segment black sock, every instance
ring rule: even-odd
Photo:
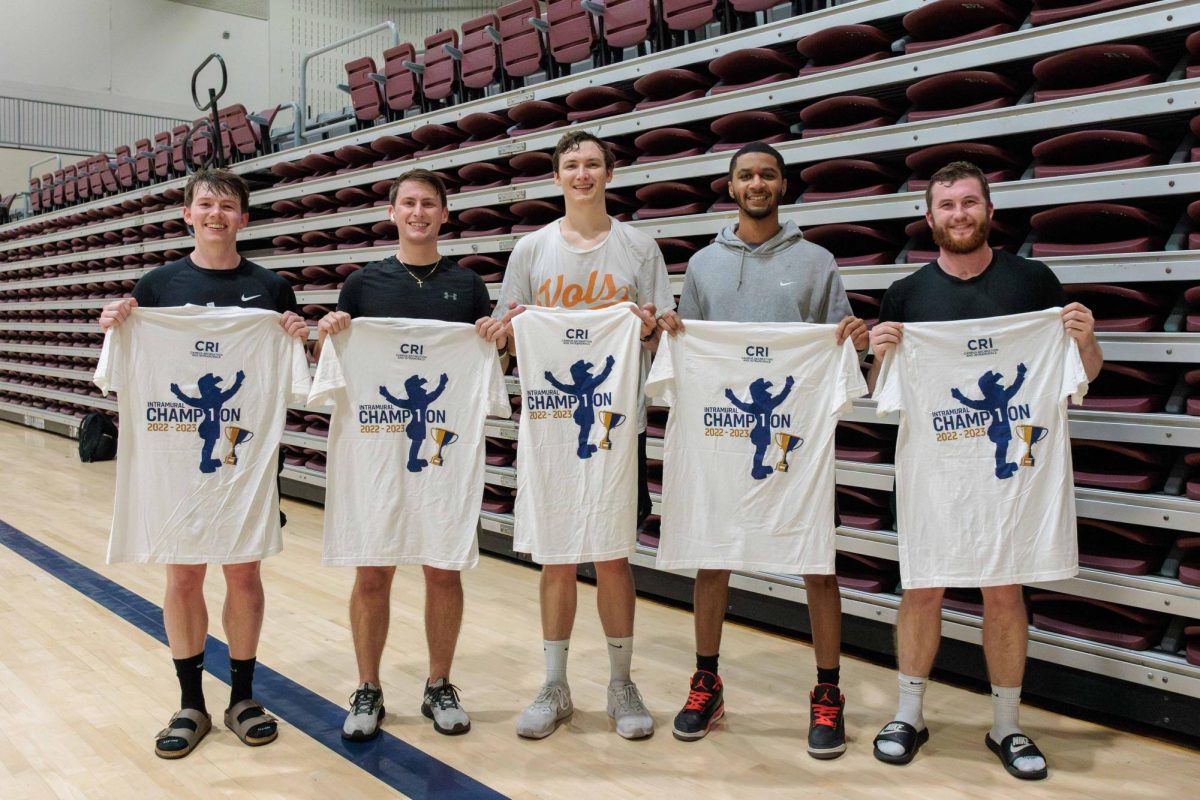
[[[828,669],[817,667],[817,682],[820,684],[830,684],[835,686],[839,686],[840,672],[840,666]]]
[[[202,652],[194,656],[182,659],[173,659],[181,690],[181,709],[193,709],[207,713],[203,695],[202,684],[204,653]]]
[[[253,675],[256,663],[256,658],[241,660],[230,658],[231,687],[230,708],[242,701],[252,697],[252,685]]]
[[[718,674],[718,666],[719,654],[715,654],[711,656],[703,656],[697,653],[696,660],[696,669],[707,671],[714,674]]]

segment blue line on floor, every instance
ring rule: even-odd
[[[340,737],[346,711],[260,662],[255,671],[255,696],[266,704],[269,711],[393,788],[416,800],[504,798],[503,795],[384,731],[374,741],[362,743],[347,742]],[[137,627],[165,645],[167,641],[160,607],[0,520],[0,543],[63,582]],[[205,665],[208,672],[220,680],[230,683],[227,644],[209,636],[205,647]],[[262,757],[269,759],[270,753],[264,750]]]

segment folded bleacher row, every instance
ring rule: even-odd
[[[586,125],[612,143],[620,165],[608,195],[610,212],[658,238],[678,293],[689,257],[732,217],[725,176],[730,151],[748,141],[773,142],[790,165],[784,215],[836,255],[856,314],[873,323],[885,287],[937,253],[921,214],[928,175],[951,159],[972,159],[988,172],[998,210],[991,245],[1048,261],[1076,299],[1094,309],[1108,361],[1081,407],[1071,410],[1082,577],[1030,590],[1033,656],[1110,676],[1162,675],[1179,694],[1200,698],[1200,336],[1200,7],[1183,1],[866,0],[825,8],[758,3],[687,2],[695,17],[633,13],[656,3],[512,2],[456,31],[431,32],[421,51],[406,45],[346,64],[353,113],[339,129],[325,120],[309,144],[279,151],[260,135],[239,157],[230,122],[228,161],[252,183],[252,225],[242,234],[242,251],[292,282],[310,324],[333,307],[345,276],[394,250],[396,233],[383,212],[390,177],[418,165],[441,173],[452,191],[443,249],[497,290],[514,240],[563,213],[550,173],[549,151],[566,125]],[[116,408],[88,383],[101,340],[95,317],[105,301],[127,295],[139,275],[186,252],[192,241],[178,214],[183,174],[208,158],[172,140],[151,165],[72,200],[42,202],[37,214],[0,226],[0,413],[35,424],[70,425],[87,410]],[[871,402],[862,400],[838,430],[839,576],[851,615],[894,605],[898,579],[890,498],[895,420],[876,420]],[[513,418],[490,423],[483,528],[510,532],[521,399],[511,378]],[[320,409],[294,408],[288,415],[284,470],[293,491],[309,496],[323,488],[328,417]],[[945,602],[949,618],[978,628],[979,595],[952,591]],[[658,481],[666,409],[651,409],[650,476]],[[652,567],[658,520],[652,516],[639,532],[641,565]],[[795,578],[758,575],[761,587]]]

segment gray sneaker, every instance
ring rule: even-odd
[[[615,721],[617,734],[626,739],[638,739],[648,737],[654,733],[654,721],[645,706],[636,684],[631,681],[617,681],[609,684],[608,691],[607,714]]]
[[[445,678],[441,678],[431,685],[426,683],[421,710],[422,714],[433,721],[435,731],[448,735],[464,734],[470,730],[470,720],[466,711],[461,707],[458,696],[458,689]]]
[[[573,712],[569,686],[565,683],[549,683],[543,685],[534,700],[519,716],[516,727],[518,735],[525,738],[538,739],[544,738],[553,733],[559,723],[570,717]]]
[[[373,739],[378,735],[380,723],[385,716],[382,689],[368,682],[364,684],[353,693],[350,699],[350,710],[343,726],[342,737],[347,740],[362,741]]]

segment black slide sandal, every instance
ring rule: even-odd
[[[1037,780],[1046,779],[1049,770],[1045,767],[1039,770],[1023,771],[1014,766],[1016,759],[1027,757],[1040,757],[1045,761],[1045,757],[1029,737],[1023,734],[1017,733],[1006,736],[998,745],[988,733],[985,737],[985,744],[999,759],[1008,773],[1017,778],[1025,780]]]
[[[873,744],[874,756],[879,760],[886,763],[898,765],[905,765],[912,761],[922,745],[929,740],[929,730],[925,728],[918,732],[913,726],[908,723],[900,721],[892,721],[887,724],[874,739]],[[880,741],[900,744],[905,749],[901,755],[892,755],[881,751],[878,747]]]

